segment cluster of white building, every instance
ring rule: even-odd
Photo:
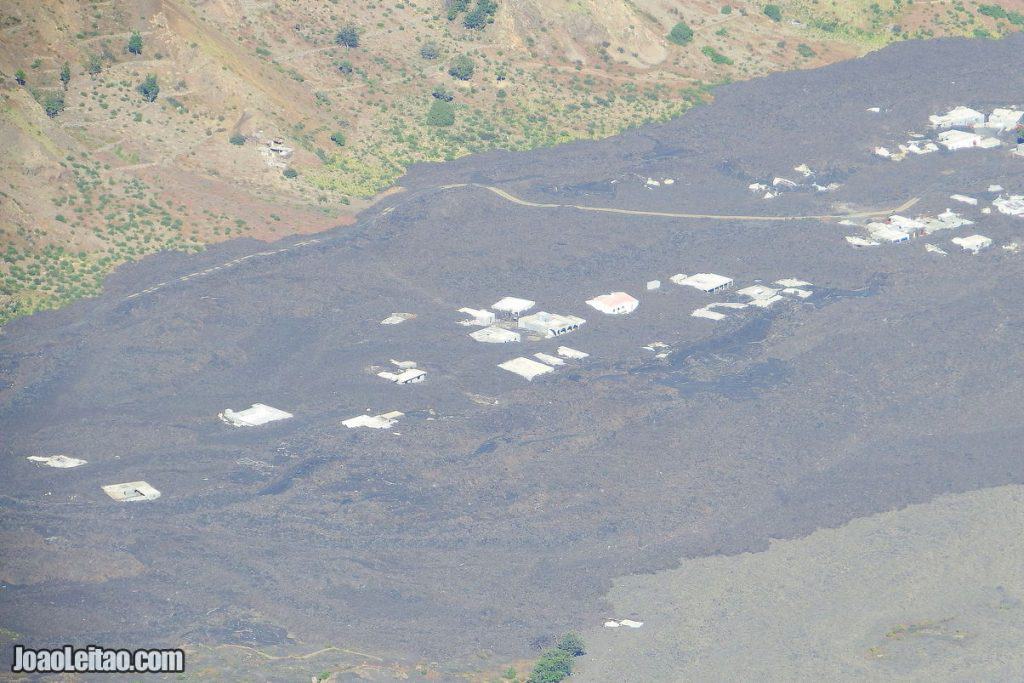
[[[805,178],[803,182],[794,181],[781,176],[774,177],[771,182],[756,182],[749,185],[747,189],[756,194],[760,194],[765,200],[774,198],[787,189],[811,188],[818,192],[830,192],[839,188],[841,184],[833,182],[822,185],[811,179],[817,174],[805,164],[801,164],[792,169]]]
[[[874,153],[879,156],[897,161],[904,159],[909,154],[927,154],[938,151],[940,146],[952,151],[976,148],[981,149],[990,149],[1003,145],[998,136],[1016,129],[1024,119],[1024,111],[1014,108],[996,108],[987,117],[984,113],[965,106],[957,106],[945,114],[928,116],[931,129],[938,131],[934,139],[930,139],[921,134],[911,133],[911,140],[897,146],[897,152],[882,146],[873,148]]]

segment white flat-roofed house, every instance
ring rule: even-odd
[[[976,254],[982,250],[992,246],[992,239],[978,234],[965,237],[958,237],[951,240],[954,244],[961,246],[963,250]]]
[[[397,418],[401,417],[405,414],[397,410],[376,415],[361,415],[341,421],[346,428],[360,428],[383,429],[390,428],[396,422]]]
[[[1013,129],[1020,124],[1024,115],[1024,111],[1005,108],[996,108],[989,116],[985,127],[1000,131],[1008,131]]]
[[[584,352],[564,346],[559,346],[556,352],[562,357],[574,359],[581,359],[589,357],[588,353]]]
[[[571,315],[560,315],[542,311],[519,318],[517,324],[519,328],[542,334],[546,337],[552,337],[562,335],[577,329],[586,322],[583,318]]]
[[[953,151],[972,148],[991,148],[999,146],[1001,143],[997,138],[989,137],[983,137],[975,133],[971,133],[954,129],[945,131],[938,135],[938,143]]]
[[[474,340],[485,343],[511,343],[520,342],[522,336],[517,332],[494,326],[490,326],[473,332],[469,334]]]
[[[469,320],[462,321],[464,324],[486,326],[494,324],[497,318],[494,313],[485,309],[475,309],[464,307],[457,311],[470,316]]]
[[[784,278],[775,281],[774,284],[784,287],[807,287],[812,286],[812,283],[795,278]]]
[[[995,206],[999,212],[1008,215],[1024,217],[1024,195],[1013,195],[1006,197],[999,197],[993,201],[993,206]]]
[[[939,129],[961,127],[972,127],[976,125],[981,125],[985,123],[985,115],[981,112],[975,110],[964,106],[957,106],[945,114],[928,116],[931,127]]]
[[[254,403],[250,408],[237,412],[226,408],[219,416],[221,420],[234,426],[259,426],[270,422],[292,418],[293,414],[259,403]]]
[[[491,308],[495,310],[513,317],[518,317],[535,305],[535,301],[514,297],[507,296],[492,305]]]
[[[677,285],[693,287],[706,293],[713,293],[730,287],[733,283],[732,279],[721,275],[710,273],[699,273],[681,278],[679,281],[673,280]]]
[[[735,291],[737,295],[746,296],[753,300],[769,299],[777,295],[778,289],[759,284],[755,284]]]
[[[405,369],[398,373],[394,373],[386,371],[378,372],[377,376],[402,385],[423,382],[426,378],[426,372],[420,369],[414,368]]]
[[[635,310],[639,306],[639,301],[627,293],[619,291],[610,293],[605,295],[601,295],[585,302],[595,309],[603,313],[613,315],[620,315],[627,314]]]
[[[565,365],[565,361],[562,358],[541,352],[533,354],[535,358],[545,364],[552,366],[560,366]]]
[[[524,357],[518,357],[500,364],[497,367],[521,376],[530,381],[536,377],[553,371],[553,368],[540,362]]]
[[[896,243],[905,242],[910,239],[910,234],[906,231],[885,223],[869,223],[867,227],[872,238],[881,242]]]
[[[160,497],[161,492],[143,480],[119,484],[115,484],[102,486],[102,490],[111,498],[117,501],[124,502],[131,502],[155,500]]]

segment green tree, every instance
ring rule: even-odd
[[[26,85],[26,74],[24,70],[19,68],[15,73],[15,79],[18,84],[22,86]]]
[[[455,96],[442,86],[436,86],[432,92],[432,96],[436,99],[441,100],[447,102],[452,102]]]
[[[454,107],[451,103],[440,100],[434,100],[427,114],[426,121],[427,125],[444,127],[453,125],[455,121],[455,112]]]
[[[298,176],[298,172],[293,168],[289,167],[284,170],[282,176],[288,179],[293,179]]]
[[[780,22],[782,18],[782,9],[777,5],[769,4],[764,6],[763,13],[775,22]]]
[[[137,88],[147,101],[152,102],[156,100],[160,90],[157,78],[154,74],[149,74],[141,84]]]
[[[535,665],[528,679],[529,683],[560,683],[571,674],[573,666],[572,655],[558,648],[553,648],[544,653]]]
[[[244,145],[246,141],[246,137],[240,133],[235,133],[230,136],[229,140],[230,144],[240,146]]]
[[[337,34],[335,40],[336,44],[351,48],[355,48],[359,47],[360,41],[358,28],[353,25],[345,25]]]
[[[129,53],[138,55],[142,54],[143,42],[142,35],[138,32],[132,32],[131,34],[126,48]]]
[[[569,654],[574,657],[585,654],[585,647],[583,639],[576,632],[568,632],[557,642],[557,648]]]
[[[459,14],[467,9],[469,5],[469,0],[452,0],[448,6],[448,12],[447,16],[449,21],[454,20]]]
[[[454,59],[450,65],[448,73],[452,76],[460,80],[467,81],[471,79],[475,70],[475,64],[472,59],[465,55],[460,55]]]
[[[331,134],[330,138],[338,147],[346,145],[346,137],[341,131],[337,131]]]
[[[680,21],[674,25],[667,37],[669,41],[681,46],[685,45],[691,42],[694,34],[692,29],[684,22]]]
[[[65,90],[67,90],[69,83],[71,79],[71,73],[70,66],[68,62],[64,62],[60,70],[59,77],[62,84]]]
[[[43,104],[44,111],[50,118],[54,118],[60,114],[64,109],[65,104],[63,92],[49,92],[44,99]]]
[[[710,46],[705,46],[700,50],[704,54],[716,64],[729,65],[733,65],[733,60],[717,51],[717,50]]]

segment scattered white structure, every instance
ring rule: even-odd
[[[845,236],[845,240],[852,246],[856,248],[879,246],[879,242],[856,236]]]
[[[954,194],[950,195],[950,199],[963,203],[971,205],[978,205],[978,200],[972,197],[960,194]]]
[[[496,322],[496,317],[494,313],[485,309],[475,309],[464,307],[457,310],[458,312],[463,313],[471,317],[467,320],[460,321],[460,324],[469,325],[487,326],[492,325]]]
[[[55,455],[51,456],[28,456],[27,460],[40,463],[50,467],[59,468],[72,468],[87,464],[86,460],[70,457],[63,455]]]
[[[565,361],[561,358],[545,353],[539,352],[534,354],[534,357],[545,364],[553,366],[560,366],[565,364]]]
[[[681,286],[689,286],[706,293],[711,293],[726,289],[733,284],[733,279],[721,275],[710,273],[699,273],[689,276],[673,276],[672,281]]]
[[[975,110],[964,106],[957,106],[945,114],[941,115],[933,115],[929,116],[930,125],[934,128],[941,129],[960,127],[971,127],[985,123],[985,115],[981,112]]]
[[[867,112],[874,113],[880,113],[881,110],[880,107],[870,107],[866,109]]]
[[[401,385],[423,382],[426,378],[426,373],[424,370],[415,368],[407,368],[398,373],[394,373],[387,371],[378,372],[377,376]]]
[[[772,183],[772,187],[778,187],[795,188],[800,185],[796,182],[783,177],[774,177]]]
[[[995,108],[984,127],[1000,131],[1008,131],[1013,129],[1021,123],[1022,117],[1024,117],[1024,111],[1004,108]]]
[[[1012,195],[1005,198],[1001,196],[994,200],[993,204],[1000,213],[1021,217],[1024,217],[1024,195]]]
[[[653,280],[646,283],[646,289],[649,291],[658,290],[661,286],[661,280]]]
[[[623,626],[630,628],[639,628],[643,626],[643,622],[627,619],[623,619],[619,620],[606,620],[604,623],[604,627],[609,628],[616,628]]]
[[[603,313],[611,315],[622,315],[630,313],[638,307],[640,301],[625,292],[618,291],[596,297],[585,302],[591,307]]]
[[[966,132],[954,129],[945,131],[938,135],[938,143],[953,151],[972,148],[981,148],[986,149],[999,146],[1001,143],[997,138],[991,137],[983,137],[975,133]]]
[[[586,322],[583,318],[571,315],[560,315],[542,311],[519,318],[517,324],[520,329],[524,329],[542,334],[546,337],[552,337],[562,335],[577,329]]]
[[[514,318],[519,316],[526,311],[533,307],[537,302],[515,297],[504,297],[490,307],[495,310],[506,314]]]
[[[785,278],[774,281],[774,284],[784,287],[788,287],[792,288],[797,287],[808,287],[812,286],[812,283],[794,278]]]
[[[561,356],[565,358],[576,359],[581,359],[589,357],[589,354],[566,346],[559,346],[556,352]]]
[[[946,251],[935,245],[931,244],[925,244],[925,248],[927,252],[931,253],[935,253],[944,256],[948,255]]]
[[[500,364],[497,367],[521,376],[530,381],[536,377],[553,371],[552,367],[529,358],[522,357],[518,357]]]
[[[992,184],[988,186],[987,191],[991,193],[996,193],[1001,192],[1005,189],[1000,185],[996,184]]]
[[[130,502],[154,500],[160,497],[161,493],[151,485],[144,481],[136,481],[127,483],[106,485],[101,488],[109,497],[117,501],[124,502]]]
[[[396,325],[416,317],[415,314],[408,313],[396,312],[391,315],[380,322],[381,325]]]
[[[520,342],[522,336],[517,332],[494,326],[490,326],[470,333],[469,336],[477,341],[487,343],[511,343]]]
[[[805,177],[809,177],[815,174],[814,173],[805,162],[793,168],[794,170],[801,174]]]
[[[293,414],[259,403],[255,403],[249,408],[238,412],[226,408],[218,417],[226,423],[238,427],[247,427],[258,426],[275,421],[292,418]]]
[[[398,418],[405,414],[397,410],[375,415],[362,415],[341,421],[346,428],[360,428],[383,429],[389,428],[394,425]]]
[[[992,246],[992,239],[978,234],[965,237],[958,237],[951,240],[954,244],[961,246],[963,250],[976,254],[982,250]]]
[[[891,158],[892,154],[890,150],[882,146],[878,146],[873,149],[873,153],[881,157],[886,158]]]

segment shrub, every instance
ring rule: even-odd
[[[127,52],[138,55],[142,53],[143,41],[141,34],[138,32],[132,32],[126,47]]]
[[[441,100],[434,100],[427,114],[426,119],[427,125],[436,126],[450,126],[454,124],[455,120],[455,114],[454,107],[451,103]]]
[[[341,73],[346,74],[351,74],[353,71],[353,67],[351,63],[347,60],[343,60],[338,63],[338,69]]]
[[[721,9],[721,14],[726,15],[731,14],[731,13],[733,9],[730,5],[724,5]]]
[[[68,62],[64,62],[60,70],[59,78],[65,90],[68,88],[69,83],[71,79],[71,73],[70,66]]]
[[[436,99],[441,100],[447,102],[452,102],[455,96],[442,86],[436,86],[432,92],[432,96]]]
[[[448,20],[451,21],[455,19],[459,14],[467,9],[469,5],[469,0],[452,0],[448,6]]]
[[[89,74],[94,75],[99,74],[102,70],[103,65],[101,57],[96,54],[92,54],[87,58],[86,65],[86,70]]]
[[[282,174],[285,178],[289,179],[293,179],[298,176],[298,172],[293,168],[289,167],[284,170]]]
[[[688,25],[681,21],[673,27],[667,37],[669,41],[678,45],[683,46],[691,42],[694,34],[692,29]]]
[[[781,21],[782,17],[782,12],[781,8],[777,5],[772,4],[764,5],[763,12],[764,14],[774,21],[777,22]]]
[[[558,648],[553,648],[544,653],[535,665],[528,679],[529,683],[559,683],[571,674],[573,666],[572,655]]]
[[[439,48],[436,43],[429,42],[420,47],[420,56],[425,59],[430,60],[436,60],[439,56]]]
[[[712,47],[710,46],[706,46],[701,49],[701,52],[707,56],[713,62],[717,64],[729,65],[733,64],[733,60],[722,54]]]
[[[231,135],[229,139],[230,144],[236,145],[240,146],[245,144],[246,140],[245,136],[239,133],[234,133],[236,134]]]
[[[574,657],[585,654],[585,647],[582,639],[576,632],[569,632],[562,636],[556,647]]]
[[[342,132],[338,131],[331,134],[330,139],[338,146],[343,146],[346,144],[346,140],[345,136]]]
[[[800,55],[805,58],[810,58],[815,56],[816,54],[812,48],[805,44],[800,44],[797,46],[797,50]]]
[[[57,92],[52,92],[47,94],[43,102],[43,107],[45,112],[50,118],[54,118],[60,114],[63,110],[65,105],[64,97],[63,93]]]
[[[475,64],[472,59],[465,55],[460,55],[454,59],[449,68],[449,74],[454,77],[460,80],[467,81],[471,79],[475,70]]]
[[[15,79],[18,84],[24,86],[26,83],[26,75],[24,69],[18,69],[15,73]]]
[[[137,88],[146,100],[152,102],[156,100],[160,89],[158,83],[157,78],[154,74],[150,74],[146,78]]]
[[[337,34],[335,40],[336,44],[351,48],[355,48],[359,47],[359,33],[357,28],[353,25],[345,25]]]

